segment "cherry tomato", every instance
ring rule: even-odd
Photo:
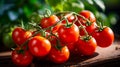
[[[62,63],[66,62],[69,58],[69,53],[70,55],[68,48],[65,46],[64,46],[60,49],[62,50],[59,50],[54,47],[53,46],[49,54],[50,60],[54,62],[55,63]]]
[[[111,28],[107,27],[106,27],[101,31],[96,31],[92,34],[95,39],[96,39],[97,43],[98,46],[103,47],[107,47],[111,45],[113,43],[114,39],[114,34]]]
[[[17,65],[22,67],[23,66],[28,66],[32,61],[33,57],[29,51],[28,50],[24,50],[23,53],[21,53],[17,52],[21,49],[16,49],[12,51],[12,59],[13,63]]]
[[[55,24],[59,21],[59,18],[55,15],[51,15],[50,17],[46,17],[41,20],[40,25],[42,28],[46,28]]]
[[[74,43],[68,43],[67,46],[70,52],[70,55],[79,55],[79,53],[77,47],[76,42]]]
[[[52,32],[55,33],[56,33],[62,24],[63,23],[58,23],[57,25],[53,27]]]
[[[83,40],[79,38],[79,39],[76,44],[77,44],[78,49],[79,53],[83,54],[84,55],[93,55],[95,51],[97,45],[96,40],[92,37],[91,36],[90,40],[86,41],[87,40]]]
[[[65,25],[61,25],[58,31],[58,35],[60,39],[63,43],[72,43],[77,41],[79,36],[79,28],[74,24],[70,27],[66,27]]]
[[[30,31],[26,31],[20,27],[18,27],[14,29],[12,33],[12,38],[14,42],[20,46],[22,44],[30,37],[32,36],[32,33]]]
[[[34,37],[29,41],[28,45],[29,49],[32,54],[33,55],[37,57],[42,57],[46,56],[49,52],[51,48],[51,44],[48,39],[45,38],[40,36],[36,36]]]
[[[94,15],[91,11],[85,10],[84,10],[79,13],[79,14],[83,16],[89,20],[91,21],[89,22],[96,22],[96,19]],[[82,19],[84,18],[78,17],[79,20],[83,23],[87,22],[84,20]]]
[[[55,46],[57,42],[57,38],[54,36],[50,36],[49,38],[49,42],[50,41],[52,46]]]
[[[66,14],[65,16],[69,22],[73,22],[75,19],[75,17],[74,16],[70,14]],[[62,23],[65,24],[66,22],[66,20],[63,20]]]
[[[89,35],[90,35],[95,31],[97,24],[95,23],[91,23],[91,25],[87,26],[85,26],[85,28]],[[81,36],[85,35],[85,31],[84,33],[83,29],[80,29],[80,34]]]

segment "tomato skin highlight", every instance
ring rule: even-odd
[[[49,54],[49,56],[50,60],[54,62],[55,63],[62,64],[60,63],[65,63],[69,58],[70,53],[67,47],[65,46],[60,49],[62,50],[59,50],[54,47],[53,46]]]
[[[79,39],[76,44],[77,44],[78,50],[78,52],[82,54],[87,56],[92,55],[93,55],[96,49],[97,44],[95,39],[92,37],[91,39],[87,41],[83,40],[82,41],[79,37]]]
[[[96,30],[92,35],[96,40],[97,41],[97,45],[104,48],[107,47],[108,47],[113,43],[114,39],[114,34],[111,28],[107,27],[105,28],[101,31],[97,32],[99,31],[96,32]]]
[[[47,55],[51,49],[51,44],[48,39],[45,38],[40,36],[36,36],[34,37],[29,41],[28,46],[30,51],[33,56],[38,57],[43,57]]]
[[[58,35],[61,41],[61,42],[66,43],[72,43],[77,41],[79,36],[79,29],[74,23],[72,26],[68,28],[64,25],[61,25],[58,31]]]
[[[33,60],[33,56],[32,55],[28,50],[24,51],[23,55],[22,53],[17,53],[16,49],[15,51],[14,49],[12,52],[12,56],[11,54],[13,63],[19,66],[29,66],[27,65],[31,64],[32,60]]]
[[[18,27],[14,29],[12,33],[12,38],[14,42],[20,46],[21,45],[30,37],[32,36],[32,33],[30,31],[26,31],[20,27]]]

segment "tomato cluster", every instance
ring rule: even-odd
[[[12,33],[12,38],[16,45],[17,43],[17,48],[12,51],[12,59],[15,64],[22,66],[26,66],[30,64],[32,62],[33,58],[33,57],[38,58],[47,58],[51,61],[55,63],[63,63],[67,61],[69,58],[71,53],[72,54],[84,55],[86,56],[93,55],[95,51],[97,46],[103,47],[107,47],[111,45],[113,43],[114,39],[114,34],[112,30],[108,27],[104,26],[98,26],[96,22],[96,19],[93,13],[89,11],[85,10],[79,13],[75,13],[75,12],[68,14],[61,13],[63,14],[62,16],[52,15],[51,16],[42,18],[39,24],[38,25],[39,27],[32,31],[28,31],[20,27],[15,28]]]

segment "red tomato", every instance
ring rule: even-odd
[[[92,35],[96,40],[97,41],[97,45],[101,47],[107,47],[111,45],[113,43],[114,39],[114,34],[112,30],[113,29],[108,28],[110,27],[106,27],[101,31],[95,31]]]
[[[62,50],[59,50],[53,47],[52,48],[49,54],[50,60],[54,62],[55,63],[62,63],[66,62],[69,58],[69,53],[70,55],[68,48],[65,46],[60,49]]]
[[[70,52],[73,52],[75,48],[75,44],[74,43],[71,43],[67,44],[67,46]]]
[[[51,44],[48,39],[45,38],[40,36],[36,36],[34,37],[29,41],[28,45],[29,49],[32,54],[33,55],[37,57],[42,57],[46,56],[49,52],[51,48]]]
[[[55,46],[57,42],[57,38],[54,36],[50,36],[49,38],[49,42],[50,41],[52,46]]]
[[[62,24],[60,23],[58,24],[57,25],[53,27],[52,32],[55,33],[56,33]]]
[[[53,15],[49,16],[51,17],[46,17],[41,20],[40,25],[42,28],[46,28],[55,24],[59,21],[59,18],[57,16]]]
[[[73,22],[75,19],[75,17],[74,16],[70,14],[66,14],[65,16],[69,22]],[[64,20],[61,22],[65,24],[66,22],[66,20]]]
[[[58,31],[58,35],[60,39],[63,43],[72,43],[77,41],[79,36],[79,28],[74,24],[70,27],[66,27],[65,25],[61,25]]]
[[[32,33],[30,31],[26,31],[20,27],[18,27],[14,29],[12,33],[12,38],[14,42],[20,46],[22,44],[30,37],[32,36]]]
[[[77,44],[78,50],[78,52],[84,55],[90,55],[94,54],[97,44],[96,41],[92,36],[91,39],[87,41],[85,40],[81,40],[79,37],[79,39],[76,44]]]
[[[37,34],[34,36],[41,36],[41,34],[40,33],[36,34],[37,31],[33,31],[32,34],[32,35]]]
[[[29,51],[25,50],[24,51],[23,53],[18,53],[19,50],[17,49],[18,50],[13,50],[12,53],[12,59],[13,63],[17,65],[22,67],[23,66],[28,66],[32,61],[33,57]]]
[[[89,22],[96,22],[96,19],[94,15],[91,11],[85,10],[84,10],[79,13],[79,14],[83,16],[89,20],[91,21]],[[84,20],[82,19],[84,18],[78,17],[79,20],[83,23],[87,22]]]
[[[71,55],[79,55],[76,43],[70,43],[68,44],[67,45],[67,46],[69,50]]]
[[[89,35],[90,35],[95,31],[97,24],[95,23],[91,23],[91,25],[87,26],[85,26],[85,28]],[[80,29],[80,34],[81,36],[85,35],[85,31],[84,33],[83,29]]]

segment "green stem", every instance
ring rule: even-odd
[[[29,38],[19,47],[21,48],[26,45],[28,44],[29,40],[33,39],[31,38],[33,37],[37,35],[37,34],[41,32],[42,31],[38,31],[36,32]]]
[[[62,19],[53,25],[43,29],[44,30],[48,30],[52,27],[54,27],[58,24],[62,22],[62,21],[66,19],[64,18],[62,18]]]
[[[25,28],[24,24],[22,19],[21,21],[21,25],[24,30]]]
[[[87,21],[88,26],[92,24],[91,23],[88,19],[83,16],[79,14],[74,12],[74,14],[80,17],[84,20]]]
[[[64,17],[66,22],[66,27],[69,27],[67,28],[71,27],[71,23],[70,25],[68,19]]]
[[[101,31],[104,29],[103,24],[102,22],[97,21],[97,24],[100,32]]]
[[[45,17],[49,17],[51,14],[51,12],[48,8],[47,10],[46,8],[45,13],[47,16]]]
[[[86,36],[89,36],[88,33],[85,28],[81,23],[78,19],[78,21],[79,23],[85,33]]]

